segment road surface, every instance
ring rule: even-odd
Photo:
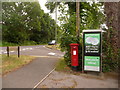
[[[65,54],[57,50],[52,50],[47,48],[43,45],[38,45],[36,46],[23,46],[19,47],[21,48],[21,53],[19,54],[24,55],[29,55],[38,57],[29,64],[25,66],[24,66],[21,68],[8,74],[1,79],[3,79],[2,83],[3,88],[32,88],[41,80],[51,71],[54,69],[56,63],[59,59],[61,57]],[[5,54],[6,47],[5,47],[1,49],[1,50],[5,52],[1,52]],[[9,52],[12,54],[17,54],[17,51],[13,51],[15,52]]]
[[[63,53],[61,51],[55,50],[52,49],[52,50],[45,47],[45,45],[37,45],[35,46],[20,46],[20,53],[21,55],[25,55],[38,56],[51,56],[51,55],[59,57],[63,56]],[[2,47],[2,49],[0,49],[0,54],[6,54],[7,53],[6,49],[8,48],[6,47]],[[19,52],[15,51],[10,51],[10,54],[16,54]],[[16,48],[17,48],[17,47],[16,46]]]

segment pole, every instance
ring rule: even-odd
[[[9,58],[9,46],[7,46],[7,55]]]
[[[80,2],[77,0],[76,1],[76,33],[77,43],[80,44]],[[80,63],[82,66],[82,73],[83,71],[83,60],[81,60]],[[81,54],[80,52],[79,54]],[[79,47],[80,49],[80,46]]]
[[[57,43],[57,1],[55,4],[55,10],[56,8],[55,13],[55,18],[56,22],[55,29],[55,39]]]
[[[79,41],[80,31],[80,16],[79,11],[80,13],[80,8],[79,8],[80,6],[79,2],[76,0],[76,35]]]
[[[18,57],[20,57],[20,46],[18,46]]]

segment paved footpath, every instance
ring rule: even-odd
[[[118,87],[118,79],[116,78],[111,78],[107,76],[108,77],[101,76],[103,77],[94,75],[87,74],[73,75],[74,74],[59,72],[55,71],[47,77],[48,78],[44,80],[37,88],[92,88],[89,90],[100,90],[97,88],[106,88],[105,90],[108,88],[110,88],[110,90],[119,90],[117,89]]]
[[[36,59],[31,63],[15,71],[10,73],[3,77],[3,84],[2,82],[3,86],[1,87],[6,88],[32,88],[43,78],[53,69],[54,69],[54,66],[57,61],[58,58],[50,57],[52,58],[43,57],[42,58],[38,58]]]
[[[50,72],[55,68],[55,66],[56,62],[60,59],[59,58],[63,56],[63,53],[59,52],[61,51],[47,49],[44,45],[40,45],[38,46],[22,46],[21,49],[23,49],[21,52],[22,55],[26,55],[37,56],[37,58],[30,63],[31,64],[26,65],[19,69],[15,71],[9,73],[5,76],[1,78],[3,79],[2,82],[2,87],[5,88],[32,88],[40,81]],[[16,55],[16,52],[13,52],[13,54],[15,53]]]

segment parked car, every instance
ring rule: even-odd
[[[56,41],[54,40],[50,41],[52,42],[48,42],[48,45],[55,45],[56,43]]]

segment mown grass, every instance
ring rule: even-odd
[[[2,69],[2,75],[4,75],[19,68],[31,62],[35,57],[31,56],[29,56],[21,55],[18,59],[17,55],[10,55],[10,57],[8,57],[5,55],[0,55],[1,56],[2,64],[1,66],[0,64],[0,69]]]

